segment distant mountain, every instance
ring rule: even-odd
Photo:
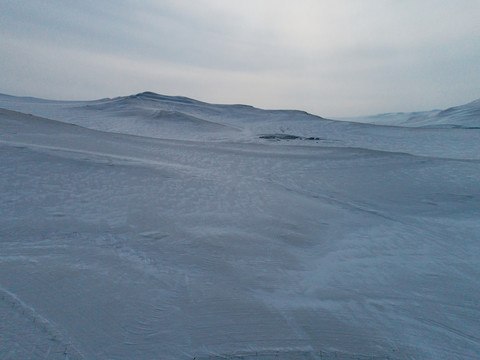
[[[379,125],[385,125],[411,127],[449,128],[462,128],[467,129],[471,128],[476,129],[480,128],[480,99],[466,104],[453,107],[443,110],[436,110],[419,112],[401,113],[388,113],[362,117],[348,118],[346,120]]]

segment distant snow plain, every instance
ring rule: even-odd
[[[53,101],[0,95],[0,359],[480,359],[480,101],[442,111],[364,117],[353,122],[329,120],[300,111],[263,110],[243,105],[214,105],[182,97],[169,97],[147,92],[125,97],[78,102]]]

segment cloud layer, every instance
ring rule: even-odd
[[[276,0],[195,0],[149,0],[138,2],[123,0],[77,1],[5,0],[0,6],[0,64],[2,71],[0,92],[60,99],[89,99],[122,95],[148,90],[170,95],[183,95],[218,103],[246,103],[266,108],[298,108],[325,116],[346,116],[392,111],[423,110],[460,104],[480,97],[480,21],[480,3],[476,0],[417,1],[373,0],[362,1]]]

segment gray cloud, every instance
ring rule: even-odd
[[[212,0],[114,1],[8,1],[2,1],[0,15],[0,64],[3,74],[0,80],[0,92],[54,98],[91,98],[122,95],[147,90],[168,94],[181,94],[212,102],[243,103],[272,108],[299,108],[325,116],[344,116],[390,111],[409,111],[451,106],[480,97],[478,64],[480,60],[480,4],[477,0],[416,1],[370,0],[361,2],[352,0],[336,1],[300,0],[295,2],[279,0]]]

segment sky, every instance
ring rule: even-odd
[[[212,103],[241,103],[269,109],[297,109],[328,117],[356,116],[389,112],[442,109],[480,99],[480,0],[171,0],[146,0],[138,1],[116,0],[0,0],[0,93],[64,100],[86,100],[127,95],[147,91],[168,95],[181,95]]]

